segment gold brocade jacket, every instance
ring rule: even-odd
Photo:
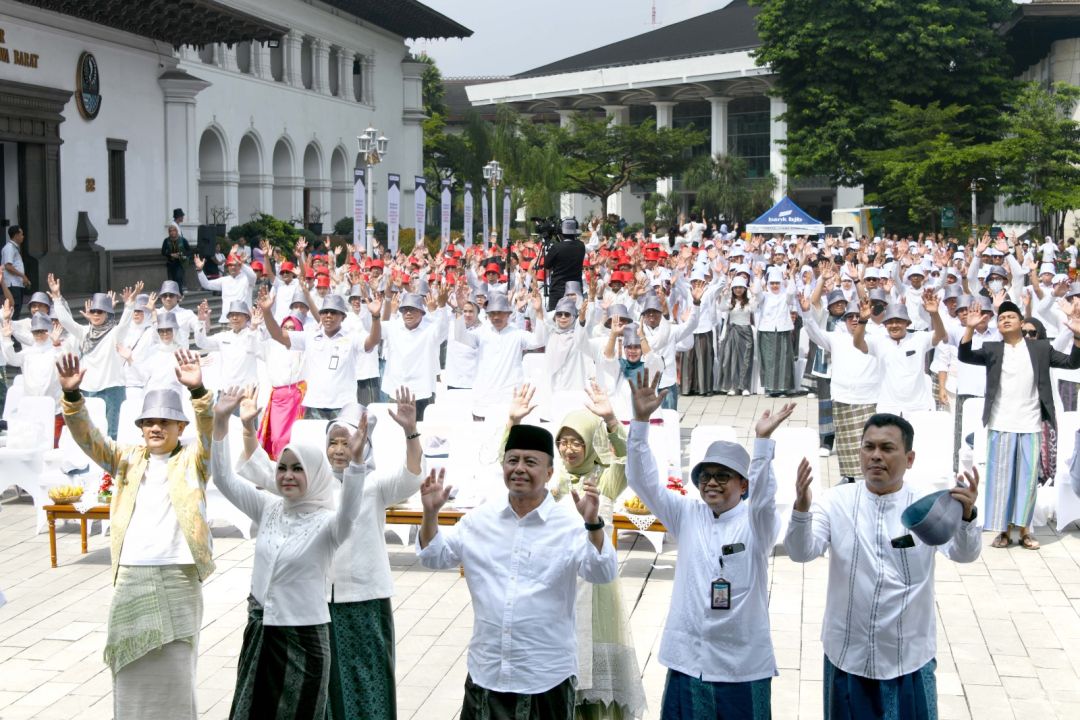
[[[200,580],[204,581],[216,569],[212,557],[212,540],[206,514],[206,488],[209,472],[213,415],[211,393],[205,391],[200,397],[191,399],[195,415],[197,441],[184,446],[178,445],[168,460],[168,480],[170,499],[180,527],[193,557]],[[148,463],[149,451],[145,445],[120,445],[106,436],[91,422],[83,398],[73,402],[64,397],[62,401],[64,418],[73,438],[83,451],[113,477],[113,494],[110,507],[112,574],[115,585],[124,538],[135,506],[138,492]]]

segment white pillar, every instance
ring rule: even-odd
[[[656,101],[651,103],[656,109],[656,122],[657,130],[672,127],[673,117],[673,108],[677,103],[673,101]],[[666,178],[657,178],[657,192],[665,196],[671,192],[673,188],[673,182],[671,177]]]
[[[339,71],[338,72],[338,97],[345,99],[353,99],[353,76],[352,74],[354,54],[350,51],[339,47],[338,52]]]
[[[770,97],[770,118],[771,122],[770,141],[770,172],[778,179],[773,199],[777,201],[787,193],[786,161],[783,155],[783,142],[786,138],[787,132],[787,124],[779,118],[786,110],[786,104],[781,98]]]
[[[178,55],[181,60],[188,63],[192,63],[201,62],[201,60],[197,49],[191,45],[183,45],[179,50]]]
[[[293,30],[287,34],[283,40],[284,46],[283,60],[284,64],[284,74],[286,83],[294,87],[303,88],[303,82],[301,70],[302,36]]]
[[[268,80],[273,80],[272,76],[270,60],[270,49],[267,44],[251,41],[251,70],[253,75],[259,79]]]
[[[181,70],[175,69],[167,71],[160,76],[158,81],[163,90],[165,109],[165,190],[167,207],[183,207],[188,213],[186,225],[193,226],[200,224],[200,204],[198,200],[198,148],[196,135],[195,96],[211,84]]]
[[[718,155],[726,155],[728,151],[728,107],[732,98],[724,96],[712,96],[707,98],[711,107],[711,153],[714,157]]]
[[[215,57],[219,66],[226,70],[234,72],[239,72],[239,68],[237,58],[237,50],[236,45],[230,45],[223,43],[216,44]]]
[[[624,126],[629,124],[629,107],[625,105],[604,105],[603,108],[612,125],[619,126]],[[629,187],[624,187],[617,193],[608,197],[605,212],[608,214],[614,214],[620,217],[623,216],[624,201],[629,193]]]
[[[313,89],[317,92],[324,95],[330,95],[329,72],[329,46],[327,42],[321,39],[314,39],[313,44],[312,60],[313,66]]]

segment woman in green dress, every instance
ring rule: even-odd
[[[639,718],[646,711],[646,700],[629,624],[629,616],[618,581],[596,586],[579,578],[576,615],[579,663],[577,686],[576,718],[583,720]],[[627,486],[625,471],[626,430],[616,417],[607,395],[594,380],[586,391],[589,398],[585,409],[570,412],[562,420],[555,435],[559,458],[558,467],[549,487],[556,501],[573,502],[571,490],[581,491],[584,479],[592,478],[600,493],[600,514],[608,528],[612,526],[614,502]],[[510,410],[509,425],[518,424],[535,407],[532,403],[533,390],[526,384],[516,392]]]

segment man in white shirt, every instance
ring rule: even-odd
[[[965,476],[966,484],[953,487],[948,494],[962,505],[962,519],[954,535],[941,546],[928,545],[905,528],[900,516],[919,496],[903,479],[914,460],[912,425],[898,415],[876,414],[866,421],[859,454],[864,481],[835,487],[811,507],[810,477],[800,476],[796,484],[796,497],[784,544],[793,562],[806,563],[829,552],[829,575],[822,631],[824,654],[824,718],[832,719],[893,718],[900,720],[936,720],[936,634],[934,588],[934,565],[937,551],[955,562],[971,563],[980,555],[981,541],[975,506],[979,486],[977,473]]]
[[[185,349],[189,348],[191,339],[195,333],[196,327],[199,323],[198,318],[194,312],[179,305],[183,293],[176,281],[164,281],[157,295],[161,302],[163,312],[173,312],[177,326],[174,332],[174,340],[180,348]]]
[[[0,254],[0,262],[3,268],[3,281],[11,292],[14,306],[13,320],[18,320],[21,313],[24,292],[31,284],[30,278],[25,272],[24,263],[21,254],[21,246],[25,238],[24,230],[18,225],[11,225],[8,229],[8,240]]]
[[[423,521],[417,540],[418,560],[428,569],[448,569],[462,566],[468,582],[474,617],[461,719],[513,718],[517,720],[571,720],[574,716],[575,696],[574,679],[578,671],[575,602],[578,577],[596,585],[614,581],[618,572],[616,555],[599,516],[599,493],[590,478],[584,481],[584,495],[572,491],[580,518],[553,498],[546,487],[554,471],[554,441],[547,429],[526,425],[515,425],[509,428],[502,464],[503,476],[508,492],[506,500],[486,503],[467,513],[454,527],[439,528],[438,513],[449,498],[451,487],[442,485],[445,471],[432,472],[422,485]]]
[[[768,605],[768,565],[779,529],[776,513],[776,480],[771,468],[775,447],[769,436],[796,409],[794,404],[785,405],[776,413],[766,410],[755,426],[756,436],[753,460],[739,443],[720,441],[711,443],[704,458],[693,467],[691,477],[701,498],[687,497],[669,491],[657,475],[657,466],[648,443],[649,418],[661,404],[663,392],[658,396],[659,373],[650,380],[647,370],[631,381],[634,419],[629,430],[626,473],[629,486],[678,539],[680,555],[658,659],[668,670],[660,716],[664,718],[738,718],[763,719],[771,717],[771,680],[778,672],[772,646]],[[805,457],[799,467],[799,476],[810,476],[810,466]]]
[[[257,367],[259,336],[250,326],[251,310],[246,302],[237,301],[228,306],[226,314],[229,329],[209,336],[210,309],[205,300],[200,306],[198,316],[201,322],[196,325],[195,341],[200,348],[220,352],[217,361],[220,365],[219,391],[232,387],[244,387],[257,383]]]
[[[449,312],[446,307],[447,296],[445,290],[430,298],[430,308],[424,297],[416,293],[406,293],[399,304],[400,318],[390,319],[392,302],[383,301],[382,331],[385,365],[381,387],[384,398],[391,398],[398,387],[406,386],[416,395],[417,419],[423,421],[424,413],[434,394],[436,377],[439,371],[439,346],[447,339],[449,331]]]
[[[219,320],[220,324],[227,324],[227,310],[235,302],[246,302],[250,307],[252,300],[252,291],[257,278],[248,265],[242,263],[236,256],[230,255],[225,262],[226,274],[212,280],[207,279],[204,270],[205,261],[196,254],[193,258],[199,282],[202,288],[209,291],[220,292],[222,299],[222,311]]]

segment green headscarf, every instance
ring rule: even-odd
[[[599,476],[614,460],[603,421],[592,413],[584,409],[571,412],[565,416],[555,436],[557,441],[565,430],[571,430],[581,438],[585,445],[583,460],[574,466],[567,466],[560,461],[561,468],[557,485],[553,492],[556,500],[569,493],[572,487],[580,486],[583,477],[595,473],[597,481]]]

